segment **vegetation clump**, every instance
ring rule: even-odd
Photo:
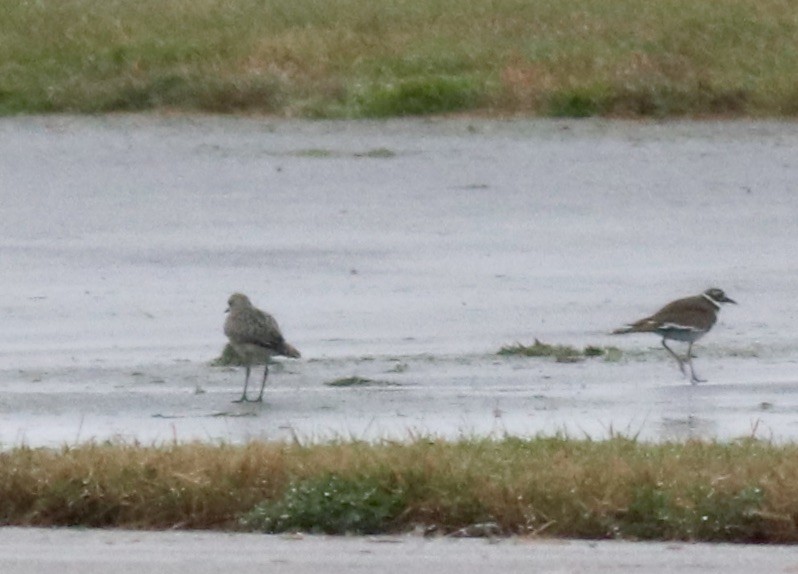
[[[211,362],[211,366],[245,366],[246,362],[241,357],[228,342],[224,347],[220,356],[215,359]]]
[[[708,485],[696,485],[680,495],[680,500],[673,500],[674,494],[656,486],[646,485],[635,489],[630,505],[624,512],[623,523],[619,527],[619,534],[624,537],[648,540],[674,536],[679,532],[686,534],[692,539],[707,541],[722,541],[739,538],[752,542],[757,541],[764,535],[763,527],[766,521],[760,513],[764,491],[756,486],[743,487],[736,491],[720,493]]]
[[[362,116],[379,118],[439,114],[477,108],[480,90],[474,83],[463,78],[436,77],[406,79],[395,84],[378,85],[358,97],[358,107]]]
[[[341,378],[326,382],[325,385],[332,387],[339,387],[343,388],[350,387],[390,386],[398,386],[398,384],[390,382],[355,376]]]
[[[555,345],[542,342],[536,338],[533,345],[526,345],[519,343],[503,347],[496,353],[501,356],[546,357],[553,357],[558,362],[574,362],[593,357],[603,357],[608,361],[616,361],[620,359],[621,351],[616,347],[603,347],[588,345],[581,351],[572,346],[564,345]]]
[[[530,345],[524,345],[520,343],[502,347],[497,354],[501,356],[547,357],[553,357],[557,359],[574,358],[580,355],[579,351],[574,347],[565,345],[555,345],[544,343],[536,338],[534,344]]]
[[[343,477],[333,474],[328,474],[292,482],[278,499],[261,503],[242,517],[241,522],[245,528],[270,533],[290,531],[331,534],[376,534],[393,530],[392,523],[406,506],[405,491],[400,487],[389,487],[385,482],[372,477]]]

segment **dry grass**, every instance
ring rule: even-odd
[[[642,3],[631,0],[476,0],[408,0],[401,2],[294,0],[178,0],[166,3],[155,0],[43,0],[36,2],[4,2],[0,24],[0,113],[64,111],[86,112],[172,108],[228,112],[249,110],[286,115],[359,117],[451,112],[460,110],[578,116],[600,114],[641,115],[719,114],[788,115],[798,114],[798,9],[784,0],[666,0]]]
[[[19,448],[0,454],[0,521],[4,524],[105,526],[160,529],[167,528],[261,529],[266,531],[301,530],[332,532],[394,532],[421,528],[441,534],[488,522],[494,532],[573,537],[796,542],[798,511],[798,446],[777,446],[748,439],[730,444],[702,443],[648,445],[620,437],[598,442],[560,438],[442,441],[420,438],[408,443],[350,443],[315,445],[253,443],[244,446],[178,445],[146,448],[132,445],[90,445],[58,450]]]

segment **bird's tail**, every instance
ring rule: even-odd
[[[625,334],[630,333],[635,331],[634,327],[630,325],[626,325],[626,326],[613,330],[610,334],[614,335]]]
[[[301,354],[299,350],[290,344],[284,341],[283,347],[280,353],[291,358],[300,358]]]
[[[611,334],[616,335],[620,334],[635,333],[654,332],[658,326],[658,322],[652,318],[646,318],[634,323],[626,325],[612,331]]]

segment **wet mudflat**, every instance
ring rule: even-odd
[[[798,277],[798,132],[794,124],[771,122],[667,122],[416,120],[377,122],[300,122],[245,118],[135,116],[76,118],[59,116],[0,120],[0,253],[3,263],[0,344],[0,443],[54,445],[112,438],[141,441],[360,438],[564,433],[602,438],[615,431],[651,440],[751,436],[793,441],[798,433],[798,344],[795,339]],[[275,314],[287,338],[304,353],[300,361],[285,360],[273,368],[265,404],[233,405],[243,383],[243,370],[208,365],[222,351],[225,302],[232,291],[246,292],[255,304]],[[699,292],[718,285],[741,304],[724,308],[715,329],[696,345],[696,368],[709,382],[691,387],[653,336],[609,337],[610,329],[654,311],[670,299]],[[620,346],[620,359],[591,358],[575,363],[495,355],[501,346],[537,339],[554,344]],[[350,387],[329,384],[353,375],[367,381]]]

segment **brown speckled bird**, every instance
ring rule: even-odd
[[[725,295],[722,289],[711,288],[699,295],[676,300],[669,303],[653,315],[613,331],[612,334],[621,334],[645,332],[655,333],[662,336],[662,345],[678,362],[682,374],[686,376],[684,363],[689,364],[692,384],[705,381],[697,376],[694,370],[692,360],[692,345],[710,330],[716,322],[718,313],[723,303],[737,303]],[[685,360],[680,357],[665,343],[669,339],[678,341],[689,342]]]
[[[235,293],[228,298],[227,318],[224,325],[224,332],[233,348],[246,364],[246,373],[244,389],[241,398],[232,402],[245,402],[250,401],[247,396],[247,389],[252,364],[264,364],[264,373],[259,395],[251,402],[262,402],[264,389],[268,374],[268,363],[270,356],[281,355],[293,358],[300,358],[300,352],[294,347],[286,342],[275,319],[270,315],[253,306],[248,297],[240,293]]]

